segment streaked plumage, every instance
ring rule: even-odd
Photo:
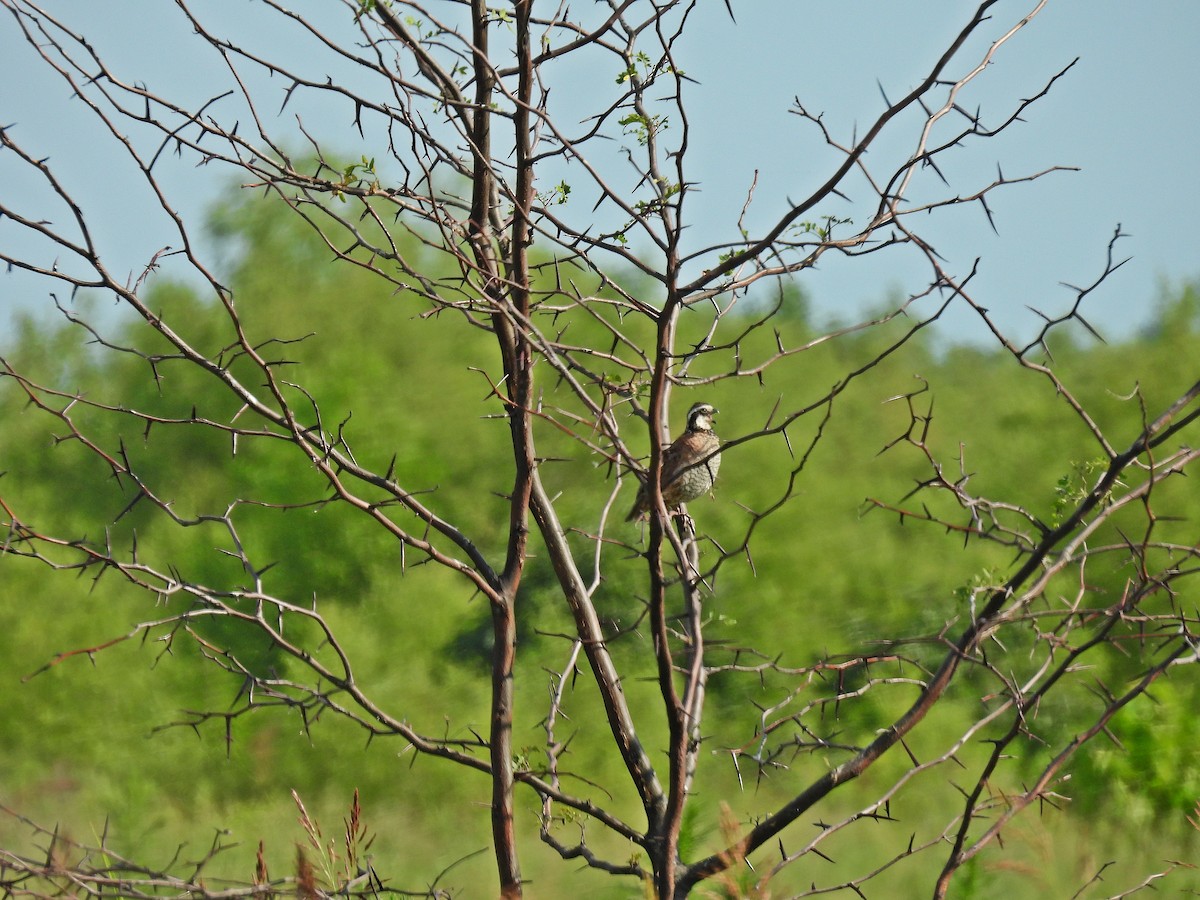
[[[686,431],[662,452],[661,483],[666,508],[670,510],[710,492],[714,486],[721,462],[720,441],[713,429],[713,417],[718,411],[710,404],[701,402],[693,405],[688,413]],[[625,521],[638,519],[650,510],[647,485],[642,483],[633,507]]]

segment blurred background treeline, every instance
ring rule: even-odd
[[[0,804],[84,842],[106,841],[154,864],[203,856],[214,839],[235,846],[221,858],[229,874],[251,877],[258,842],[281,875],[306,839],[289,792],[295,789],[329,838],[338,834],[355,788],[360,791],[375,869],[395,888],[456,888],[464,898],[491,894],[486,779],[426,758],[326,714],[314,723],[283,707],[191,727],[190,711],[235,709],[244,686],[201,660],[199,646],[155,633],[56,661],[56,654],[104,645],[171,611],[111,575],[63,573],[8,555],[0,559],[0,773]],[[911,425],[905,394],[930,418],[929,445],[946,463],[961,461],[975,491],[1018,504],[1048,522],[1093,471],[1097,447],[1048,382],[994,346],[963,345],[924,329],[789,431],[790,450],[782,436],[747,442],[727,453],[716,498],[692,504],[700,530],[719,546],[735,545],[750,514],[779,498],[794,472],[794,498],[755,530],[751,558],[722,565],[710,604],[709,643],[755,650],[795,667],[832,655],[869,653],[879,640],[931,636],[964,613],[971,587],[1003,577],[1007,554],[872,508],[871,499],[897,504],[928,472],[922,456],[903,442],[881,453]],[[247,331],[282,340],[265,351],[290,360],[293,380],[313,396],[328,423],[341,421],[353,451],[417,490],[494,558],[503,553],[510,463],[506,429],[488,395],[498,367],[492,338],[371,277],[330,259],[295,216],[266,202],[231,202],[212,217]],[[194,426],[166,426],[120,434],[120,420],[81,410],[82,423],[122,450],[182,518],[221,513],[238,497],[239,536],[253,559],[274,564],[266,577],[274,593],[297,603],[316,602],[355,656],[358,681],[383,705],[430,733],[486,730],[490,628],[487,605],[442,569],[411,565],[377,525],[322,497],[322,482],[284,442],[241,445]],[[1072,764],[1060,807],[1027,814],[970,868],[957,897],[1069,896],[1104,867],[1104,897],[1174,860],[1197,862],[1198,833],[1187,821],[1200,799],[1200,698],[1193,683],[1165,679]],[[32,526],[85,539],[137,545],[144,557],[206,583],[236,585],[244,575],[219,522],[179,527],[144,503],[128,508],[129,490],[8,380],[0,383],[0,495]],[[1151,414],[1197,379],[1200,288],[1164,285],[1154,328],[1137,334],[1058,334],[1049,346],[1058,374],[1109,435],[1133,439],[1143,398]],[[48,317],[25,321],[2,342],[5,356],[63,389],[120,407],[229,422],[239,410],[195,368],[100,347],[85,330]],[[761,428],[775,404],[792,411],[813,402],[912,325],[903,319],[824,343],[769,369],[764,377],[675,392],[672,429],[696,398],[717,404],[719,433],[728,440]],[[516,744],[537,758],[549,671],[561,667],[570,626],[550,573],[533,561],[522,600]],[[768,777],[734,770],[726,746],[714,745],[687,838],[696,848],[718,839],[719,808],[766,809],[821,769],[821,759],[800,756]],[[657,701],[638,591],[644,565],[633,553],[609,553],[600,606],[613,629],[630,629],[615,646],[639,720],[655,723]],[[638,887],[561,861],[538,842],[535,799],[523,791],[523,865],[531,896],[637,897]],[[614,486],[612,468],[548,429],[542,445],[566,519],[589,525]],[[711,679],[707,732],[738,735],[751,746],[761,711],[789,690],[778,678],[720,674]],[[582,784],[624,784],[617,758],[604,752],[605,724],[581,677],[568,727],[580,736],[570,761]],[[151,302],[202,346],[216,351],[230,342],[203,296],[189,284],[154,283]],[[922,840],[946,828],[952,784],[937,774],[876,828]],[[775,320],[743,341],[747,354],[798,345],[822,332],[796,287]],[[838,724],[852,741],[891,721],[910,687],[848,703]],[[935,848],[879,879],[894,896],[924,895],[943,858]],[[841,792],[825,821],[876,795],[908,762],[897,759]],[[973,721],[979,697],[967,690],[930,724],[929,746]],[[99,298],[82,298],[115,345],[145,343],[145,326],[113,320]],[[1200,493],[1185,484],[1155,502],[1161,518],[1180,521],[1200,516]],[[228,630],[220,638],[265,671],[289,666],[276,650]],[[15,816],[0,817],[0,847],[30,849],[46,843]],[[1039,710],[1040,730],[1070,737],[1079,711],[1064,706]],[[1118,566],[1088,572],[1090,591],[1119,597],[1124,577]],[[829,877],[814,861],[779,879],[781,895]],[[823,847],[837,866],[869,860],[858,837]],[[1096,680],[1118,685],[1136,671],[1114,653]],[[604,333],[563,316],[581,344]],[[1200,876],[1175,873],[1172,889],[1200,891]],[[1023,771],[1031,774],[1047,749],[1030,744]],[[615,512],[624,514],[635,488],[628,476]],[[820,426],[824,435],[801,468],[798,461]],[[821,825],[795,825],[797,845]],[[628,811],[631,797],[604,798]]]

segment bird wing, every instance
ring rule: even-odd
[[[663,452],[661,483],[664,487],[679,477],[686,468],[693,462],[698,449],[700,435],[690,432],[682,435]]]

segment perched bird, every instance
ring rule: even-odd
[[[665,506],[670,510],[710,492],[715,484],[721,460],[719,439],[713,430],[713,416],[719,411],[710,404],[702,402],[693,405],[688,413],[686,431],[663,451],[661,463],[661,483]],[[640,486],[635,503],[625,521],[632,521],[648,513],[650,504],[648,485],[644,483]]]

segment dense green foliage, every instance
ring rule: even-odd
[[[230,828],[231,866],[248,878],[259,839],[282,870],[302,836],[287,792],[294,787],[333,834],[355,787],[362,793],[377,869],[396,887],[422,887],[442,869],[487,846],[487,781],[379,741],[328,715],[307,729],[292,711],[270,711],[198,728],[162,728],[195,710],[232,708],[242,686],[199,660],[194,643],[137,640],[70,657],[30,678],[59,652],[96,647],[157,616],[153,600],[108,577],[95,582],[9,557],[0,559],[0,631],[4,636],[0,803],[83,838],[107,826],[116,841],[164,863],[184,841],[193,857],[207,846],[213,827]],[[751,562],[728,561],[718,573],[708,641],[753,648],[797,667],[826,654],[860,653],[880,639],[931,635],[964,612],[971,586],[997,579],[1011,562],[1004,553],[870,508],[869,498],[898,504],[926,468],[910,446],[879,452],[911,424],[902,395],[929,384],[913,402],[933,415],[929,444],[947,462],[962,454],[976,490],[1022,505],[1052,522],[1058,506],[1085,483],[1096,449],[1046,381],[997,350],[942,345],[923,332],[790,431],[793,454],[779,435],[728,451],[716,500],[693,505],[700,528],[722,547],[738,540],[747,514],[778,499],[795,471],[795,498],[755,532]],[[487,399],[497,368],[491,336],[447,315],[429,318],[410,296],[385,292],[371,276],[329,264],[297,222],[264,204],[237,204],[216,217],[216,231],[238,250],[228,276],[250,334],[294,340],[266,350],[294,362],[295,378],[318,401],[326,421],[342,421],[354,453],[422,489],[492,557],[503,553],[508,436]],[[428,731],[480,729],[487,718],[488,609],[443,569],[409,566],[381,529],[342,505],[321,503],[324,486],[285,443],[236,448],[198,427],[160,427],[120,435],[124,450],[181,517],[219,513],[237,496],[239,535],[257,558],[276,562],[268,577],[275,593],[299,603],[314,596],[355,656],[358,678],[376,697]],[[1185,816],[1199,799],[1195,688],[1169,680],[1153,692],[1160,705],[1129,709],[1111,730],[1125,747],[1098,743],[1075,764],[1065,809],[1021,818],[1005,846],[982,856],[961,896],[994,897],[1017,890],[1062,896],[1119,854],[1110,882],[1196,850]],[[97,461],[8,383],[0,386],[2,494],[18,516],[39,528],[138,546],[144,556],[211,583],[237,585],[244,576],[219,523],[179,528],[141,503],[121,515],[131,494]],[[1157,330],[1101,345],[1086,337],[1052,346],[1061,376],[1110,434],[1133,437],[1137,386],[1152,410],[1195,379],[1194,349],[1200,327],[1200,294],[1188,287],[1164,299]],[[122,407],[229,421],[238,411],[192,367],[98,350],[77,327],[28,322],[4,351],[62,388]],[[727,439],[758,429],[781,396],[792,410],[805,406],[876,353],[898,325],[833,340],[771,369],[764,382],[724,381],[703,394],[724,411],[718,425]],[[536,757],[546,668],[560,665],[561,633],[571,630],[550,575],[534,563],[524,586],[517,744]],[[716,675],[710,685],[709,730],[753,740],[759,709],[787,690],[776,681]],[[614,474],[569,440],[546,438],[552,484],[567,509],[598,507],[612,490]],[[766,806],[775,784],[740,784],[727,756],[713,752],[689,843],[712,844],[721,802],[743,811]],[[533,896],[562,896],[561,877],[587,896],[633,896],[633,889],[594,873],[576,875],[538,843],[532,810],[523,847]],[[203,347],[227,344],[205,300],[184,284],[158,283],[152,304]],[[612,556],[599,605],[615,626],[637,626],[639,559]],[[579,683],[571,726],[580,732],[574,771],[595,782],[614,761],[603,754],[603,721]],[[636,627],[616,646],[635,708],[650,719],[655,701],[645,637]],[[847,708],[836,728],[855,741],[887,722],[912,691],[901,684]],[[938,782],[892,813],[915,834],[944,827],[947,784]],[[1184,483],[1156,501],[1160,516],[1196,519],[1200,497]],[[486,855],[453,868],[440,886],[490,885]],[[837,800],[846,811],[887,782],[887,762]],[[817,326],[793,310],[774,322],[792,346]],[[1042,724],[1069,736],[1082,709],[1041,710]],[[960,704],[939,710],[948,728],[963,726],[979,701],[964,691]],[[238,651],[264,669],[289,665],[272,647],[248,645]],[[801,757],[779,778],[781,797],[821,763]],[[899,867],[892,888],[926,883],[937,851],[917,869]],[[1124,575],[1119,570],[1089,573],[1092,590],[1119,594]],[[1158,824],[1155,846],[1129,841],[1129,822]],[[746,339],[745,351],[770,354],[776,338],[766,328]],[[25,830],[11,819],[0,823],[0,844],[20,845]],[[575,329],[581,344],[600,333],[564,315],[555,327]],[[111,323],[119,343],[141,338],[142,325]],[[115,420],[90,416],[88,424],[115,442]],[[831,848],[850,864],[861,850],[844,840]],[[1131,676],[1114,653],[1105,680]],[[623,513],[633,494],[629,479],[614,508]],[[798,468],[827,411],[821,441]],[[1029,746],[1029,772],[1046,750]],[[787,875],[805,884],[818,876],[807,870]]]

